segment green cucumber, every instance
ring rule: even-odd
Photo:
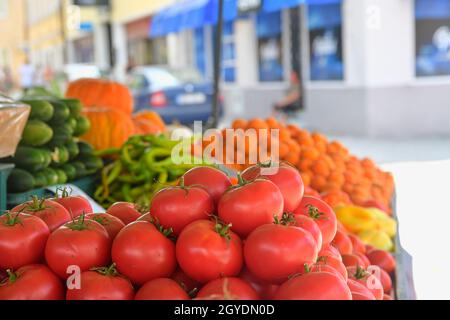
[[[26,192],[32,190],[35,186],[35,180],[33,176],[28,172],[24,170],[15,168],[11,172],[8,178],[7,184],[8,192],[15,193],[21,193]]]
[[[60,169],[64,170],[65,173],[68,179],[68,181],[72,181],[72,180],[76,179],[77,175],[77,171],[75,167],[71,164],[68,163],[61,166]]]
[[[87,175],[87,170],[85,165],[80,161],[75,161],[70,164],[76,169],[76,179],[82,178],[83,177]]]
[[[45,174],[41,171],[34,174],[33,175],[33,176],[35,180],[35,188],[41,188],[47,186],[47,178]]]
[[[58,184],[63,184],[67,183],[68,179],[67,175],[66,174],[63,170],[58,168],[54,168],[54,170],[56,173],[58,177]]]
[[[71,128],[72,132],[75,132],[77,126],[77,122],[76,118],[71,116],[67,119],[66,124]]]
[[[81,113],[83,107],[81,101],[77,99],[61,99],[60,101],[66,104],[66,105],[70,110],[70,112],[71,116],[76,117]]]
[[[45,151],[37,148],[27,147],[23,146],[19,146],[16,151],[16,153],[13,159],[14,164],[19,168],[27,170],[31,172],[36,172],[45,168],[48,166],[47,161],[47,156],[45,153]]]
[[[62,146],[64,146],[72,137],[73,132],[72,131],[69,127],[65,125],[62,125],[57,127],[52,131],[54,131],[53,138],[49,141],[50,142],[46,145],[51,148]]]
[[[90,130],[91,126],[90,120],[87,117],[83,116],[79,116],[76,118],[77,124],[77,125],[74,132],[74,136],[78,137],[83,135],[87,133]]]
[[[45,176],[47,180],[47,186],[52,186],[58,184],[58,179],[59,179],[58,175],[54,169],[50,168],[46,168],[42,170],[42,172]]]
[[[94,148],[88,143],[84,141],[80,141],[78,142],[79,154],[82,155],[90,155],[94,153]]]
[[[51,100],[50,102],[53,106],[54,108],[54,112],[53,116],[50,121],[51,125],[55,125],[63,123],[69,118],[70,114],[70,110],[69,108],[64,102],[55,100]]]
[[[52,118],[54,114],[54,109],[53,105],[49,102],[44,100],[22,100],[22,102],[28,105],[30,105],[31,108],[30,119],[39,120],[46,122],[50,121]]]
[[[22,141],[24,145],[31,146],[41,146],[45,144],[51,140],[53,136],[53,130],[45,123],[39,120],[29,120],[26,125],[23,132],[22,137]]]
[[[95,173],[96,172],[103,168],[103,162],[101,158],[93,155],[82,155],[77,158],[77,160],[82,162],[85,166],[89,174]]]
[[[69,159],[71,160],[77,157],[78,156],[80,151],[79,150],[78,144],[72,139],[68,141],[65,146],[67,149],[69,153]]]
[[[69,160],[69,153],[68,149],[64,146],[58,146],[60,147],[55,147],[53,152],[52,153],[52,159],[53,163],[57,165],[61,165],[67,163]]]

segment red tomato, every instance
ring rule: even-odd
[[[88,200],[80,196],[71,196],[67,189],[63,189],[62,192],[58,193],[55,198],[49,199],[60,204],[71,214],[72,218],[76,218],[83,214],[88,214],[93,212],[92,207]]]
[[[281,283],[289,277],[303,270],[305,264],[311,264],[316,261],[318,252],[316,242],[311,234],[307,231],[301,228],[276,224],[268,224],[259,227],[248,237],[244,245],[244,254],[246,265],[250,272],[260,279],[272,283]]]
[[[284,204],[283,197],[279,189],[273,182],[264,179],[256,179],[256,180],[240,185],[226,192],[219,201],[218,212],[220,219],[227,223],[231,223],[233,231],[245,239],[253,230],[262,225],[272,223],[275,217],[281,219],[283,212],[283,208]]]
[[[379,266],[387,272],[390,273],[394,271],[396,267],[396,262],[394,257],[388,252],[383,250],[375,249],[370,251],[366,254],[366,255],[368,259],[369,259],[371,264]]]
[[[369,289],[374,296],[376,300],[382,300],[384,292],[383,291],[383,287],[379,279],[374,275],[365,269],[361,267],[347,267],[349,278],[354,280],[365,286],[368,290]]]
[[[346,267],[342,261],[338,258],[331,256],[319,256],[315,265],[327,265],[333,268],[340,273],[340,275],[345,279],[343,280],[347,280],[348,276],[347,270]]]
[[[41,219],[46,223],[50,230],[52,232],[64,224],[72,220],[70,214],[63,206],[56,202],[49,200],[44,199],[40,200],[36,197],[30,201],[15,207],[10,211],[15,212],[22,212],[28,214],[33,215]]]
[[[390,276],[386,271],[381,268],[377,266],[373,266],[371,267],[376,267],[379,269],[375,271],[380,275],[379,279],[383,287],[384,294],[385,293],[390,293],[392,288],[392,280]]]
[[[341,255],[347,254],[351,254],[353,252],[353,248],[352,243],[350,239],[347,235],[347,234],[339,230],[337,230],[336,234],[332,242],[331,243],[333,246],[337,248]]]
[[[304,184],[300,174],[296,168],[286,164],[282,163],[277,166],[261,164],[250,167],[242,173],[242,177],[246,180],[253,180],[260,177],[263,177],[268,179],[278,186],[283,196],[284,202],[284,207],[283,212],[293,212],[299,205],[304,193]],[[263,170],[271,170],[266,173]],[[277,171],[271,172],[273,170]]]
[[[64,300],[64,288],[59,278],[47,267],[43,265],[33,264],[35,265],[28,265],[20,268],[15,272],[10,272],[7,279],[5,279],[0,284],[0,300]]]
[[[109,262],[111,245],[111,240],[107,232],[103,226],[92,220],[85,220],[82,214],[77,221],[68,223],[56,230],[49,236],[45,250],[45,256],[48,266],[59,276],[64,279],[68,278],[71,275],[67,273],[70,266],[78,266],[81,272],[86,271],[94,267],[105,265]]]
[[[366,252],[366,248],[363,242],[355,235],[348,233],[347,235],[350,240],[351,240],[353,249],[353,253],[357,253],[365,254]]]
[[[156,222],[155,221],[155,220],[151,215],[150,213],[147,213],[142,215],[135,221],[146,221],[152,223]]]
[[[169,239],[151,223],[144,221],[137,221],[128,225],[120,231],[114,240],[112,247],[112,260],[116,263],[118,271],[129,279],[135,284],[142,285],[151,280],[162,277],[168,277],[174,272],[176,267],[175,248],[175,244]]]
[[[118,274],[113,263],[109,268],[95,268],[89,271],[82,272],[80,278],[80,289],[74,289],[68,288],[66,295],[66,300],[133,300],[134,296],[134,289],[132,285],[129,281]]]
[[[138,206],[134,204],[125,202],[118,202],[114,204],[105,212],[120,219],[126,225],[130,224],[132,222],[136,221],[142,214],[147,212],[140,212],[140,210],[143,210]]]
[[[354,266],[355,267],[360,266],[364,268],[367,268],[368,266],[363,259],[355,254],[345,254],[343,255],[342,256],[342,260],[345,266],[348,267]]]
[[[329,272],[310,272],[293,278],[283,283],[275,296],[275,300],[351,300],[352,298],[350,290],[344,280],[337,275]]]
[[[353,254],[357,256],[363,261],[365,266],[367,266],[371,265],[370,261],[369,260],[366,256],[366,255],[359,252],[354,252]]]
[[[307,272],[326,272],[331,273],[339,277],[343,280],[346,281],[347,279],[343,277],[343,275],[337,270],[331,266],[326,264],[320,264],[316,263],[308,267],[305,266],[306,271],[299,274],[305,274],[307,270]]]
[[[367,244],[365,246],[366,250],[366,254],[375,249],[375,247],[371,246],[373,245]]]
[[[328,245],[323,246],[319,253],[319,257],[322,256],[330,256],[342,261],[342,259],[341,255],[338,250],[334,247],[332,245],[328,244]]]
[[[298,208],[294,212],[295,215],[304,215],[308,216],[314,220],[318,225],[322,233],[322,241],[323,245],[329,244],[334,238],[337,230],[337,220],[334,211],[323,201],[319,199],[307,196],[304,196]]]
[[[387,294],[384,294],[383,296],[383,300],[394,300],[392,296]]]
[[[388,214],[389,215],[393,214],[392,213],[391,209],[380,202],[375,200],[368,200],[362,204],[363,207],[368,208],[376,208]]]
[[[198,220],[188,225],[181,233],[176,244],[176,254],[178,262],[182,270],[191,278],[199,282],[204,283],[218,278],[222,276],[235,276],[240,272],[243,263],[242,248],[242,243],[238,236],[231,231],[228,226],[206,220]]]
[[[50,233],[48,226],[40,219],[31,215],[15,213],[16,214],[8,213],[0,217],[0,269],[17,269],[23,266],[40,262],[43,258],[45,246]]]
[[[86,215],[86,219],[93,220],[97,222],[103,226],[105,228],[109,235],[112,240],[114,239],[119,232],[119,231],[125,227],[125,224],[118,218],[114,216],[105,213],[97,214],[91,213],[93,214],[90,214]]]
[[[322,246],[322,234],[320,229],[316,222],[312,219],[306,216],[302,215],[296,215],[295,218],[295,226],[305,229],[305,230],[310,232],[314,239],[315,239],[318,250],[321,250]]]
[[[374,296],[370,290],[365,286],[357,281],[352,279],[347,279],[347,284],[352,294],[352,299],[355,300],[376,300]]]
[[[190,300],[189,296],[183,288],[175,281],[171,279],[165,278],[158,278],[150,281],[143,285],[138,291],[135,296],[135,300]]]
[[[272,300],[275,294],[279,288],[279,285],[276,285],[265,282],[259,279],[249,272],[247,268],[244,267],[240,274],[239,273],[239,278],[240,278],[248,283],[257,293],[259,297],[263,300]]]
[[[220,278],[212,281],[206,284],[199,292],[196,299],[207,299],[230,300],[259,300],[259,297],[257,293],[248,283],[241,279],[233,277],[229,277],[225,278]]]
[[[308,186],[306,186],[304,192],[304,196],[308,196],[313,197],[319,199],[321,199],[321,197],[320,193]]]
[[[176,272],[170,277],[175,281],[176,281],[181,287],[185,289],[185,291],[189,293],[196,289],[200,288],[201,286],[200,282],[194,280],[185,274],[181,268],[177,268]]]
[[[183,186],[179,187],[172,187],[161,190],[153,197],[150,210],[151,214],[160,224],[166,228],[172,228],[174,235],[179,235],[182,230],[189,224],[192,222],[203,219],[208,219],[214,212],[214,204],[213,199],[208,192],[199,186],[186,187]]]
[[[217,169],[210,167],[197,167],[188,171],[183,177],[185,186],[199,185],[204,187],[212,197],[215,204],[217,205],[221,197],[232,185],[232,184],[228,176],[223,172]]]

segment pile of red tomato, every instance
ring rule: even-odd
[[[304,194],[304,185],[296,168],[281,164],[276,174],[266,174],[262,165],[247,168],[234,185],[222,171],[209,167],[194,168],[183,176],[179,186],[165,188],[154,196],[149,211],[129,203],[116,203],[103,214],[94,214],[88,200],[68,195],[44,200],[34,199],[15,208],[0,217],[0,299],[130,300],[243,299],[305,299],[374,300],[391,299],[392,282],[390,276],[395,268],[395,261],[391,254],[364,245],[357,237],[350,235],[340,226],[332,209],[323,201]]]

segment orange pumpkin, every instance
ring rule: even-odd
[[[153,111],[143,111],[138,113],[133,116],[133,122],[135,126],[137,131],[141,134],[156,134],[164,132],[166,129],[165,123],[159,115],[159,114]]]
[[[132,135],[136,133],[133,122],[129,116],[123,112],[118,110],[103,108],[91,108],[83,111],[83,114],[88,117],[92,125],[92,129],[88,133],[81,137],[84,140],[92,144],[95,149],[102,150],[114,147],[120,148],[128,139]]]
[[[83,104],[87,108],[99,106],[112,109],[119,110],[130,116],[133,110],[133,99],[130,90],[125,86],[119,83],[101,79],[93,79],[85,78],[70,83],[66,93],[66,97],[71,98],[79,99]]]

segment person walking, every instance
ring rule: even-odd
[[[20,82],[21,88],[23,91],[25,93],[34,86],[35,73],[35,69],[28,59],[27,59],[25,63],[21,66],[19,70],[20,78]]]

